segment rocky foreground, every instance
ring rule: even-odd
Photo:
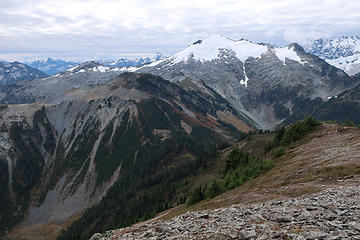
[[[314,194],[301,197],[282,200],[273,200],[262,203],[242,205],[234,205],[228,208],[194,212],[190,212],[176,217],[168,221],[155,221],[145,224],[106,232],[105,234],[95,234],[90,240],[123,239],[360,239],[360,176],[351,179],[338,181],[339,185]]]

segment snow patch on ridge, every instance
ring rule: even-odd
[[[303,63],[301,59],[298,55],[294,50],[293,45],[292,47],[274,48],[273,51],[276,55],[278,59],[280,59],[283,63],[283,65],[286,65],[285,61],[286,59],[290,59],[298,62],[302,64],[306,63],[304,61]]]
[[[101,72],[105,72],[110,69],[110,67],[100,66],[96,66],[98,67],[94,67],[93,71],[96,72],[97,71]]]
[[[262,54],[265,54],[271,51],[275,53],[278,58],[285,64],[285,59],[290,59],[298,62],[302,64],[307,63],[300,58],[300,57],[295,51],[293,46],[289,46],[276,48],[277,47],[271,47],[261,44],[257,44],[247,40],[241,39],[243,40],[236,41],[226,38],[220,35],[214,35],[210,37],[200,42],[200,41],[169,57],[168,58],[153,62],[151,64],[145,65],[139,68],[146,67],[153,67],[161,63],[166,63],[170,66],[182,62],[186,62],[190,59],[194,59],[196,61],[204,62],[219,59],[223,50],[228,50],[234,54],[236,58],[237,58],[244,63],[249,57],[256,58],[261,58]],[[246,85],[245,82],[241,83]],[[246,79],[243,81],[247,81]]]
[[[246,40],[234,41],[224,37],[220,35],[214,35],[204,40],[198,44],[194,44],[188,47],[182,51],[170,57],[170,58],[174,64],[185,61],[186,62],[189,58],[193,58],[198,61],[204,62],[205,61],[211,61],[219,58],[220,50],[223,49],[227,49],[232,50],[235,54],[237,58],[243,62],[250,57],[260,58],[262,54],[267,52],[268,48],[267,46],[256,44]]]

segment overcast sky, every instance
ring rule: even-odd
[[[158,51],[166,55],[174,54],[196,40],[205,38],[213,34],[218,33],[233,39],[238,39],[243,37],[256,42],[267,42],[282,45],[292,42],[304,43],[310,39],[331,36],[360,34],[360,1],[355,0],[223,0],[105,0],[0,0],[0,59],[11,60],[22,60],[26,58],[40,58],[49,57],[78,60],[101,58],[115,58],[123,56],[133,56],[148,55]]]

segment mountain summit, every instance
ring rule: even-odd
[[[230,54],[233,54],[237,58],[243,62],[244,62],[249,58],[260,58],[262,54],[266,54],[269,50],[275,53],[278,58],[284,62],[286,58],[297,61],[301,61],[300,57],[296,53],[292,48],[285,47],[281,48],[275,48],[270,45],[260,44],[254,43],[248,40],[244,39],[238,40],[238,41],[230,39],[218,34],[213,35],[206,39],[197,41],[183,50],[171,56],[164,60],[170,60],[174,63],[185,62],[191,59],[202,62],[215,60]],[[153,63],[152,65],[156,65],[162,61],[158,61]]]

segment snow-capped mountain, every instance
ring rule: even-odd
[[[115,60],[101,59],[95,61],[97,62],[104,66],[111,67],[116,67],[121,68],[126,67],[124,68],[135,67],[139,67],[145,64],[148,64],[155,61],[161,60],[166,58],[163,54],[159,53],[157,53],[150,57],[130,58],[122,58]]]
[[[319,39],[315,40],[308,45],[304,46],[305,50],[326,60],[330,64],[335,66],[345,71],[350,75],[354,75],[360,72],[360,36],[345,36],[343,37],[338,37]]]
[[[343,70],[348,74],[350,75],[354,75],[358,73],[360,73],[360,54],[354,54],[354,55],[346,57],[340,57],[336,59],[327,59],[326,61],[330,64],[339,68]]]
[[[297,108],[295,98],[315,98],[319,97],[323,99],[333,96],[352,84],[351,81],[343,81],[347,76],[343,71],[332,66],[315,56],[306,52],[297,44],[293,44],[283,47],[277,47],[267,44],[259,44],[243,39],[236,41],[226,38],[220,35],[215,35],[206,39],[197,41],[180,52],[164,59],[139,68],[137,72],[146,72],[161,76],[170,81],[179,83],[195,90],[211,92],[216,93],[231,102],[233,106],[243,113],[245,117],[252,119],[258,128],[269,128],[280,122],[287,117]]]
[[[148,57],[132,58],[121,58],[116,60],[106,59],[100,59],[93,61],[103,66],[111,68],[122,68],[139,67],[146,64],[166,58],[165,56],[160,53],[157,53],[152,56]],[[44,72],[49,75],[53,75],[78,66],[81,62],[68,61],[57,59],[55,60],[51,58],[47,58],[46,60],[41,60],[29,61],[23,62],[26,64],[34,68],[36,68]]]
[[[106,72],[112,70],[113,68],[105,66],[97,62],[93,61],[90,61],[79,64],[61,73],[62,74],[72,74],[84,72]]]
[[[180,52],[164,60],[170,60],[172,64],[174,64],[182,62],[186,62],[192,59],[196,61],[204,62],[209,61],[217,60],[224,56],[233,54],[236,58],[243,62],[250,58],[260,58],[262,54],[268,53],[269,48],[271,52],[275,53],[279,60],[283,61],[285,64],[285,58],[300,62],[302,61],[292,47],[275,48],[270,45],[261,44],[257,44],[247,40],[243,39],[236,41],[227,38],[220,35],[214,35],[204,40],[199,40],[195,42],[191,45]],[[155,66],[163,61],[157,61],[150,65]]]
[[[79,64],[79,62],[68,61],[60,60],[62,59],[57,59],[55,60],[51,58],[47,58],[46,60],[38,60],[26,62],[24,63],[34,68],[36,68],[44,72],[49,75],[57,74],[58,73],[66,70],[75,66]]]
[[[17,81],[26,80],[31,80],[37,78],[42,78],[48,76],[45,73],[35,68],[30,67],[22,63],[18,62],[9,62],[0,60],[0,85],[4,85],[17,82]]]

